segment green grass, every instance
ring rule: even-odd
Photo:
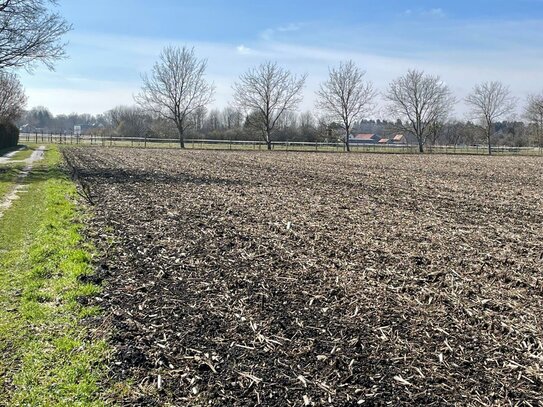
[[[81,282],[79,277],[92,272],[91,263],[92,248],[83,241],[80,233],[83,215],[75,207],[75,187],[60,168],[60,153],[55,148],[48,150],[45,160],[36,164],[28,179],[29,189],[0,219],[0,405],[19,406],[102,406],[108,404],[101,400],[106,372],[105,361],[108,355],[108,349],[103,339],[91,337],[88,330],[82,325],[82,319],[98,313],[98,309],[81,305],[78,298],[99,293],[99,287]]]
[[[12,158],[13,161],[24,160],[30,158],[31,154],[36,150],[36,146],[34,145],[26,145],[24,149],[15,153],[13,157]]]
[[[8,164],[0,165],[0,201],[2,198],[10,189],[12,187],[17,176],[24,165],[19,163],[17,164]]]
[[[22,146],[20,145],[13,147],[9,147],[1,149],[0,150],[0,156],[2,156],[15,150],[16,150]]]

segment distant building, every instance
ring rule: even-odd
[[[40,131],[42,130],[35,127],[30,124],[26,124],[22,126],[21,125],[20,132],[23,133],[34,133],[38,131],[38,130]]]
[[[96,129],[103,128],[103,126],[100,122],[100,124],[92,123],[94,124],[85,124],[75,125],[74,128],[73,133],[76,135],[86,135],[90,134]]]
[[[349,143],[358,144],[378,144],[381,139],[381,137],[375,134],[356,134],[358,135],[351,136],[349,140],[351,142]]]
[[[390,142],[391,141],[387,138],[383,138],[379,140],[378,143],[379,144],[381,145],[385,144],[389,144]]]
[[[393,137],[391,141],[391,144],[396,144],[405,145],[407,144],[407,140],[405,136],[401,134],[398,134]]]

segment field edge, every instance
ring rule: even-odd
[[[100,309],[86,305],[85,298],[99,293],[100,287],[87,277],[93,274],[92,264],[94,249],[82,236],[83,220],[90,214],[76,203],[76,188],[66,174],[60,152],[54,148],[47,150],[45,161],[36,164],[28,179],[28,191],[8,210],[0,221],[0,287],[0,350],[2,357],[0,364],[0,382],[3,388],[0,402],[9,405],[70,405],[103,406],[112,404],[108,401],[107,359],[110,351],[104,338],[84,324],[86,319],[100,314]]]

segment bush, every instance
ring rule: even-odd
[[[0,123],[0,149],[8,148],[17,146],[19,141],[19,129],[12,123]]]

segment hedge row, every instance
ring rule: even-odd
[[[0,149],[2,149],[17,146],[19,141],[19,129],[14,124],[10,123],[0,123]]]

